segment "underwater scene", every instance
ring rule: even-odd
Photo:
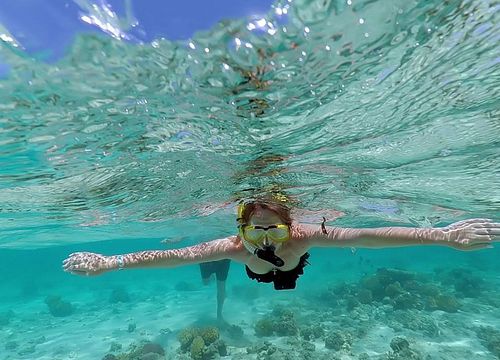
[[[276,290],[272,283],[262,282],[242,261],[222,260],[181,264],[128,269],[130,258],[119,255],[150,250],[200,249],[209,241],[243,235],[240,204],[253,199],[268,198],[290,209],[294,223],[308,224],[320,237],[336,227],[362,229],[387,227],[456,229],[451,224],[472,219],[499,224],[500,218],[500,2],[492,0],[277,0],[263,14],[225,19],[182,40],[159,37],[146,42],[103,1],[75,0],[82,12],[81,20],[98,30],[77,34],[61,57],[50,60],[27,51],[5,23],[0,25],[0,360],[191,360],[225,359],[244,360],[417,360],[500,359],[500,249],[498,229],[490,231],[479,249],[425,242],[370,246],[313,246],[294,269],[297,281]],[[97,273],[65,271],[69,254],[89,252],[109,257],[115,271]],[[254,226],[255,238],[281,242],[288,247],[290,228]]]

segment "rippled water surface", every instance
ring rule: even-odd
[[[169,237],[185,229],[211,237],[234,230],[233,204],[239,199],[270,192],[288,198],[297,209],[307,209],[318,215],[326,213],[340,225],[407,224],[427,226],[468,217],[498,216],[500,207],[499,6],[496,1],[309,1],[277,2],[264,19],[229,20],[184,42],[156,41],[141,45],[104,36],[80,35],[62,60],[49,64],[30,58],[3,37],[0,46],[0,58],[5,65],[0,78],[0,246],[26,248],[108,239]]]

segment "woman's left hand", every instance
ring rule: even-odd
[[[490,219],[470,219],[457,222],[441,229],[444,233],[445,239],[451,247],[461,250],[467,251],[487,248],[491,248],[493,242],[500,241],[500,223],[494,222]]]
[[[115,268],[117,268],[116,264],[116,260],[113,262],[113,257],[103,255],[89,252],[77,252],[69,255],[69,257],[63,261],[63,267],[64,271],[69,272],[73,274],[90,276],[99,275],[103,273],[112,269],[115,262]]]

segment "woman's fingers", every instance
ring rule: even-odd
[[[500,241],[500,222],[494,222],[489,219],[468,219],[450,225],[445,231],[449,233],[450,240],[457,245],[453,247],[463,250],[473,250],[487,248],[491,247],[492,243],[495,242]]]
[[[474,228],[473,231],[473,237],[476,239],[484,239],[486,236],[490,242],[499,241],[500,241],[500,223],[488,223],[478,228]]]
[[[500,228],[480,228],[475,231],[476,234],[481,235],[487,235],[500,236]]]
[[[89,252],[77,252],[69,255],[67,259],[63,260],[63,270],[73,274],[80,275],[88,275],[96,273],[99,271],[99,262],[102,258],[102,255]]]
[[[489,235],[474,235],[469,239],[465,239],[467,244],[472,245],[484,243],[491,244],[492,240],[492,237]]]

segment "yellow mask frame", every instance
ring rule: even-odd
[[[239,228],[240,237],[251,243],[255,245],[261,245],[266,237],[273,242],[278,243],[284,243],[290,239],[290,229],[288,225],[282,224],[274,224],[269,226],[249,225],[241,225]]]
[[[254,245],[258,246],[262,245],[264,238],[267,236],[269,240],[278,243],[284,243],[290,239],[290,227],[285,224],[275,224],[267,226],[251,225],[243,223],[243,215],[245,208],[245,203],[239,203],[237,210],[237,220],[239,223],[239,234],[240,238],[249,242]]]

